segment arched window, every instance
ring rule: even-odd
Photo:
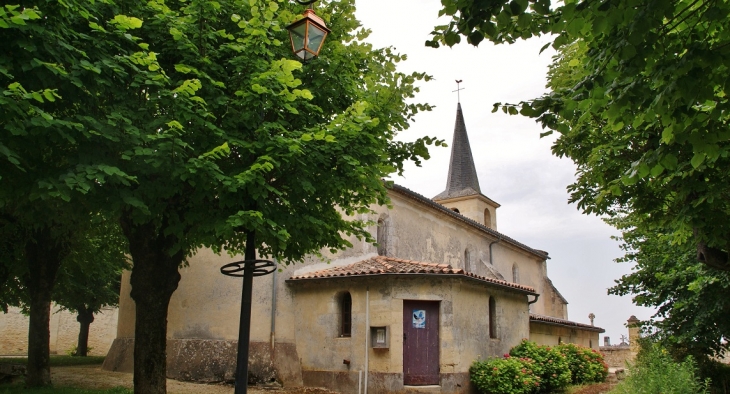
[[[377,232],[376,241],[378,245],[377,248],[378,255],[384,256],[388,256],[388,228],[386,220],[382,218],[377,221]]]
[[[487,207],[484,211],[484,225],[491,228],[492,226],[491,213]]]
[[[455,208],[451,208],[451,210],[457,213],[460,213],[459,209]]]
[[[496,303],[494,297],[489,296],[489,312],[488,310],[489,317],[489,338],[497,338],[496,327]]]
[[[517,265],[515,264],[513,264],[512,271],[513,283],[519,283],[519,269]]]
[[[340,321],[340,326],[339,335],[341,337],[351,337],[352,319],[352,300],[351,296],[349,292],[344,292],[340,297],[339,303]]]

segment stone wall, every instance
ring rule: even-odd
[[[637,354],[628,346],[600,346],[600,352],[604,355],[604,359],[608,366],[614,368],[626,368],[626,362],[632,362]]]
[[[28,344],[28,329],[29,319],[17,308],[10,308],[7,314],[0,313],[0,355],[26,355]],[[55,306],[51,315],[50,326],[50,354],[64,354],[77,345],[79,326],[75,315],[66,311],[61,311]],[[116,308],[106,308],[100,313],[95,316],[95,321],[90,325],[89,341],[88,345],[92,348],[89,354],[101,356],[106,355],[116,335],[117,330],[118,312]]]
[[[594,349],[598,349],[599,332],[586,330],[578,328],[567,327],[533,321],[530,321],[530,332],[529,339],[541,345],[555,346],[561,343],[572,343],[577,345]]]

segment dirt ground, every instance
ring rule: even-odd
[[[52,368],[52,381],[55,387],[66,387],[106,389],[120,386],[133,388],[133,374],[105,371],[98,365],[86,366],[56,367]],[[202,384],[183,382],[167,379],[167,392],[171,394],[192,394],[196,393],[215,394],[232,394],[234,390],[232,385],[220,384]],[[273,392],[291,394],[338,394],[335,392],[318,388],[277,388],[279,389],[249,387],[248,393],[255,394],[261,394]]]

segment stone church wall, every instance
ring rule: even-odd
[[[300,357],[304,385],[324,387],[344,393],[357,391],[359,372],[365,370],[365,335],[370,335],[366,322],[365,299],[369,296],[369,327],[386,327],[389,332],[389,347],[385,349],[367,348],[369,361],[368,392],[373,394],[410,392],[403,387],[403,300],[440,301],[439,366],[442,393],[470,393],[468,372],[470,364],[477,359],[499,356],[507,352],[523,338],[529,336],[527,313],[527,299],[525,295],[473,283],[461,278],[412,278],[376,276],[366,278],[330,279],[292,283],[295,304],[302,312],[296,326],[296,345]],[[348,291],[352,298],[352,336],[338,337],[338,294]],[[489,338],[488,309],[490,295],[495,297],[497,309],[497,339]]]
[[[11,355],[18,356],[27,355],[29,318],[17,308],[9,308],[8,314],[0,313],[0,355]],[[77,345],[79,328],[79,324],[76,320],[76,315],[66,311],[60,311],[55,306],[52,310],[50,322],[50,354],[65,354]],[[88,355],[102,356],[106,354],[115,338],[117,330],[118,312],[116,308],[105,308],[100,313],[95,315],[95,321],[90,325],[89,340],[88,345],[92,348]]]

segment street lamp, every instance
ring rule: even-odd
[[[327,28],[323,19],[316,15],[311,5],[318,0],[310,1],[304,1],[296,0],[298,3],[311,6],[304,13],[302,18],[287,26],[289,33],[292,50],[297,56],[305,62],[312,59],[318,55],[327,36],[331,31]]]
[[[277,266],[273,261],[256,259],[255,242],[255,233],[247,230],[244,260],[226,264],[220,270],[223,275],[243,278],[242,298],[237,349],[235,386],[234,390],[235,394],[247,394],[248,367],[253,278],[270,274],[276,270]],[[293,52],[305,62],[312,59],[318,55],[326,37],[330,31],[320,17],[315,14],[311,5],[319,0],[296,0],[299,4],[311,6],[304,12],[304,16],[287,27],[290,37]]]

